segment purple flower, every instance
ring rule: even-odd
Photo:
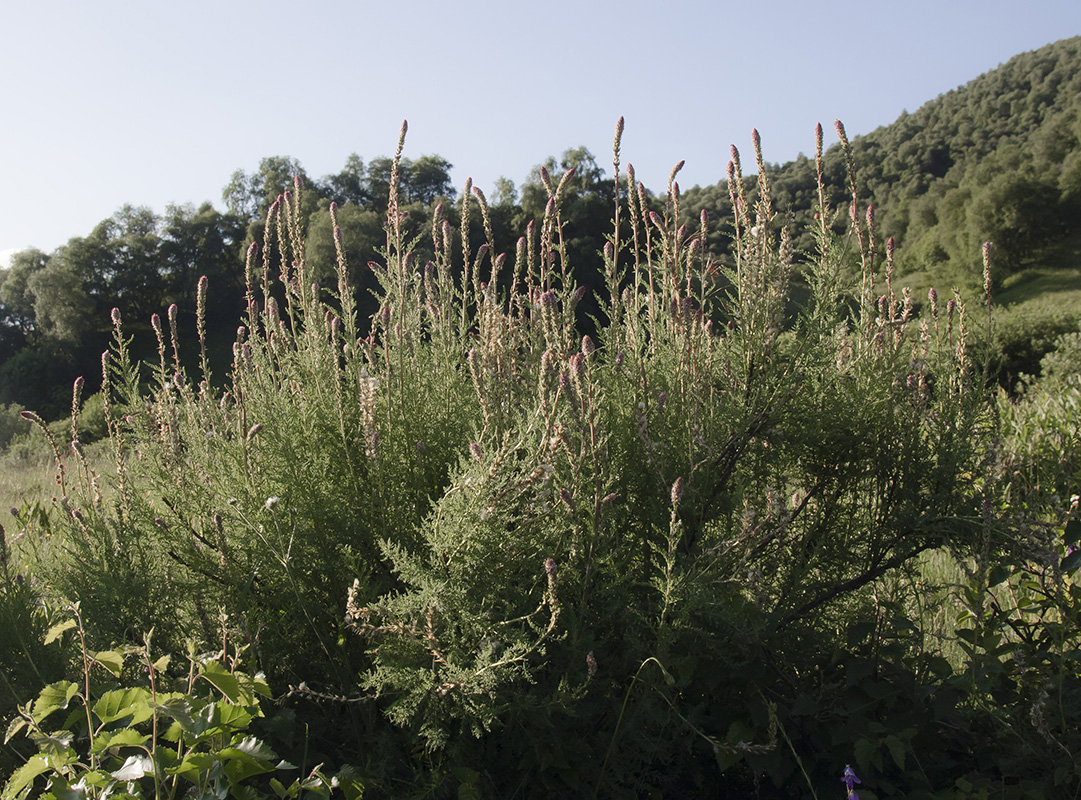
[[[846,765],[842,781],[845,785],[848,793],[846,800],[860,800],[853,787],[854,784],[860,784],[861,782],[849,765]]]

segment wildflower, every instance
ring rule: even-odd
[[[470,452],[474,459],[478,461],[482,461],[482,452],[481,448],[479,444],[473,441],[471,441],[469,445]]]
[[[845,800],[860,800],[853,787],[854,784],[860,784],[861,782],[849,765],[846,766],[842,780],[846,787],[848,794]]]
[[[597,670],[597,662],[593,651],[589,651],[586,656],[587,674],[591,680],[596,674]]]
[[[273,511],[274,509],[280,501],[280,496],[271,496],[265,501],[264,506],[268,511]]]

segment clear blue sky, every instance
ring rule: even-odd
[[[392,154],[401,120],[410,121],[406,155],[439,154],[451,161],[457,187],[469,176],[487,192],[501,174],[520,184],[535,164],[570,147],[586,145],[611,175],[611,140],[617,117],[626,116],[623,156],[651,189],[663,188],[673,163],[686,159],[680,185],[711,184],[723,178],[730,142],[749,152],[750,130],[758,127],[769,162],[784,162],[813,149],[813,124],[841,118],[852,135],[868,132],[1026,51],[1081,33],[1080,0],[908,0],[904,2],[671,0],[545,0],[529,3],[508,0],[259,2],[222,0],[69,2],[0,0],[0,176],[0,252],[34,246],[50,251],[130,203],[162,210],[169,203],[221,202],[221,191],[235,169],[254,170],[264,155],[293,155],[314,178],[340,170],[351,151],[367,159]]]

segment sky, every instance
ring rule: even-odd
[[[263,156],[292,155],[313,178],[340,171],[351,152],[365,159],[392,155],[403,119],[410,125],[404,155],[438,154],[449,161],[458,191],[468,177],[489,194],[500,175],[520,185],[535,165],[572,147],[586,146],[611,177],[611,149],[616,120],[626,118],[621,155],[647,187],[662,191],[675,162],[687,161],[678,178],[681,188],[722,180],[732,143],[750,156],[752,127],[760,131],[766,161],[782,163],[814,150],[814,123],[842,119],[851,137],[868,132],[1026,51],[1081,33],[1081,2],[1074,0],[995,0],[908,0],[904,2],[783,0],[545,0],[529,3],[512,0],[311,0],[188,0],[168,3],[154,0],[0,0],[0,259],[31,246],[50,252],[130,203],[163,211],[168,204],[222,203],[221,192],[235,170],[255,171]]]

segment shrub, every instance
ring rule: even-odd
[[[584,294],[564,245],[561,204],[568,179],[542,173],[548,204],[509,256],[498,252],[484,195],[467,184],[458,214],[463,232],[478,212],[488,241],[474,252],[437,210],[431,231],[406,231],[393,171],[383,264],[372,264],[380,305],[370,321],[358,318],[338,226],[338,284],[329,290],[310,280],[301,243],[299,183],[270,206],[263,246],[249,249],[246,306],[225,388],[215,389],[205,358],[206,281],[200,281],[197,336],[202,368],[194,377],[183,366],[175,309],[154,320],[158,363],[135,365],[118,311],[113,314],[115,346],[104,358],[103,415],[116,451],[115,494],[108,500],[76,449],[63,518],[65,559],[49,572],[54,587],[81,603],[92,638],[134,644],[145,629],[175,652],[189,636],[212,641],[219,612],[273,686],[286,687],[296,708],[333,696],[342,701],[334,732],[317,744],[341,760],[363,747],[370,781],[385,787],[404,781],[500,797],[516,792],[626,795],[750,792],[764,774],[785,794],[836,781],[848,760],[884,795],[917,797],[965,779],[967,742],[948,742],[940,726],[964,720],[964,705],[991,696],[1009,650],[999,647],[1003,620],[988,613],[992,565],[1016,563],[1055,544],[1055,532],[1007,510],[998,413],[970,352],[971,313],[961,297],[932,299],[917,316],[911,296],[892,290],[892,244],[881,284],[872,213],[856,215],[844,242],[821,222],[808,302],[788,326],[793,234],[774,209],[756,135],[757,200],[749,204],[733,148],[734,262],[715,263],[702,247],[714,222],[703,215],[696,230],[679,224],[679,189],[673,178],[663,212],[650,211],[631,167],[616,183],[613,233],[600,258],[607,289],[590,337],[577,329]],[[963,683],[934,650],[920,616],[921,555],[945,551],[967,566],[971,672]],[[1032,786],[1045,766],[1035,759],[1007,777]],[[419,237],[430,237],[434,260],[421,266],[412,256]]]

